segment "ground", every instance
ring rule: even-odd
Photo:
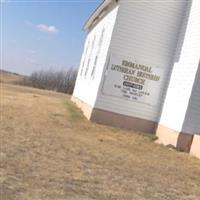
[[[1,83],[0,106],[1,119],[0,124],[1,158],[0,175],[1,200],[114,200],[169,200],[173,199],[180,200],[200,200],[200,160],[189,155],[154,143],[155,137],[147,134],[99,125],[88,121],[84,118],[81,112],[70,100],[70,96],[53,92],[46,91]]]
[[[21,81],[26,77],[19,74],[14,73],[6,71],[0,69],[0,83],[5,83],[14,84]]]

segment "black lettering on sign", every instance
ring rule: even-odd
[[[122,87],[119,85],[115,84],[114,87],[120,89]]]
[[[133,88],[140,90],[144,89],[143,88],[143,86],[141,85],[137,85],[139,84],[132,83],[125,81],[123,82],[123,86],[125,86]]]
[[[123,95],[123,97],[130,98],[130,96],[128,95]]]
[[[120,91],[122,91],[122,93],[127,93],[127,90],[124,89]]]

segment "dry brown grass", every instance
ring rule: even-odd
[[[16,74],[10,72],[2,71],[0,69],[0,83],[14,84],[19,82],[23,80],[24,76]]]
[[[1,104],[0,108],[1,118],[0,126],[1,134],[1,200],[89,200],[93,199],[102,200],[133,200],[137,199],[168,200],[200,200],[200,160],[187,155],[154,143],[151,136],[115,128],[97,125],[86,120],[81,113],[69,100],[69,96],[52,92],[3,84],[1,92]]]

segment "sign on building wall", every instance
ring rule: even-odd
[[[103,94],[106,95],[122,98],[126,100],[138,102],[148,104],[154,106],[157,104],[160,94],[161,85],[162,81],[163,69],[155,66],[151,66],[141,63],[138,60],[136,63],[135,59],[132,59],[120,56],[112,55],[109,59],[102,90]]]

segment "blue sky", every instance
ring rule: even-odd
[[[10,0],[6,3],[2,3],[1,14],[3,23],[2,28],[3,48],[2,50],[3,64],[2,68],[11,71],[23,74],[29,74],[34,71],[44,69],[51,69],[55,70],[66,69],[69,67],[79,67],[79,64],[86,34],[82,29],[85,22],[91,14],[102,1],[100,0],[78,0],[38,1],[18,1]]]

